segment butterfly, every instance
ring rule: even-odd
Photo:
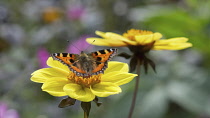
[[[108,66],[108,61],[110,61],[114,55],[115,56],[117,53],[117,49],[115,48],[111,48],[113,49],[98,50],[100,51],[92,52],[87,54],[82,51],[81,54],[62,53],[55,53],[51,54],[52,58],[59,61],[65,65],[68,66],[69,69],[78,76],[88,77],[89,76],[93,75],[97,75],[101,73],[104,73],[104,71]]]

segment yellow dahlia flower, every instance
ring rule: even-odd
[[[135,87],[134,93],[130,110],[129,115],[128,117],[131,118],[134,109],[136,98],[138,91],[139,82],[140,78],[140,67],[143,66],[146,74],[148,70],[148,66],[151,66],[154,71],[156,71],[155,68],[155,64],[152,59],[148,58],[148,57],[147,53],[151,50],[179,50],[184,49],[190,47],[192,47],[192,44],[187,42],[189,38],[181,37],[166,39],[160,39],[162,38],[162,34],[157,32],[154,33],[150,31],[141,30],[131,29],[122,35],[110,32],[106,32],[96,31],[97,36],[98,35],[102,37],[100,38],[93,37],[91,38],[87,38],[86,41],[91,44],[94,45],[102,46],[119,47],[128,47],[132,54],[128,54],[124,52],[120,54],[118,54],[118,56],[122,56],[126,58],[127,59],[131,58],[130,61],[130,70],[131,72],[135,70],[139,74],[136,78]]]
[[[167,39],[161,39],[163,35],[157,32],[154,33],[150,31],[142,30],[131,29],[122,35],[110,32],[106,32],[96,31],[96,34],[102,37],[103,38],[98,38],[94,37],[85,39],[87,42],[93,45],[103,46],[120,47],[128,47],[133,54],[133,55],[128,54],[124,53],[119,54],[118,56],[122,56],[126,58],[131,58],[130,65],[131,69],[130,67],[131,72],[135,70],[137,63],[144,66],[145,71],[147,72],[148,66],[149,64],[153,69],[155,72],[155,63],[145,55],[151,50],[179,50],[184,49],[190,47],[192,47],[192,44],[188,42],[188,38],[183,37],[179,37]],[[95,41],[94,42],[94,43],[91,42]]]
[[[147,49],[148,50],[147,48],[149,48],[149,50],[179,50],[184,49],[190,47],[192,47],[192,44],[187,42],[189,38],[181,37],[166,39],[161,39],[163,35],[157,32],[154,33],[150,31],[142,30],[130,29],[132,30],[128,30],[127,33],[125,33],[122,35],[110,32],[106,32],[96,31],[96,34],[102,37],[103,38],[97,38],[95,37],[89,38],[88,37],[86,41],[94,45],[102,46],[121,47],[138,46],[142,46],[142,47]],[[96,41],[93,43],[91,42]]]
[[[104,74],[94,75],[85,78],[77,76],[71,71],[70,72],[69,68],[58,61],[54,60],[53,60],[51,56],[47,61],[47,65],[51,67],[52,68],[46,68],[40,69],[32,73],[32,75],[31,80],[38,83],[43,83],[42,87],[41,87],[43,91],[45,91],[54,96],[68,96],[74,99],[76,99],[84,102],[88,102],[94,100],[96,96],[101,97],[106,97],[111,95],[120,93],[122,91],[120,87],[119,86],[127,83],[131,81],[137,75],[135,74],[128,73],[128,64],[124,63],[113,61],[108,62],[108,67],[104,72]]]

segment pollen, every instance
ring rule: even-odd
[[[123,36],[131,40],[135,41],[135,36],[142,35],[148,35],[153,34],[153,32],[144,30],[141,30],[131,29],[126,32],[128,33],[124,33]]]
[[[89,87],[93,85],[101,82],[101,76],[102,74],[87,76],[77,76],[75,73],[71,72],[70,73],[68,77],[68,79],[72,82],[80,85],[87,88],[91,88]]]

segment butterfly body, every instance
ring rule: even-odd
[[[81,52],[81,53],[78,57],[77,59],[78,61],[72,64],[75,66],[79,68],[89,75],[91,75],[92,70],[95,70],[93,69],[97,67],[95,66],[97,66],[95,61],[93,57],[89,55],[85,54],[87,53]]]
[[[98,75],[96,74],[104,73],[104,70],[107,68],[108,62],[112,57],[116,55],[117,51],[117,49],[104,49],[106,50],[101,50],[87,54],[82,51],[80,55],[79,54],[63,53],[54,53],[50,56],[52,56],[54,60],[58,60],[59,61],[65,65],[66,65],[69,67],[70,71],[74,72],[77,76],[81,76],[86,77],[93,75]]]

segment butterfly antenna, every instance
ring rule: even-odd
[[[79,48],[74,45],[73,44],[72,42],[71,46],[75,47],[77,50],[81,51]],[[71,43],[69,42],[71,41],[67,40],[68,43]]]
[[[89,45],[85,50],[87,50],[91,45],[92,44],[96,41],[94,39],[93,42],[90,44]]]

